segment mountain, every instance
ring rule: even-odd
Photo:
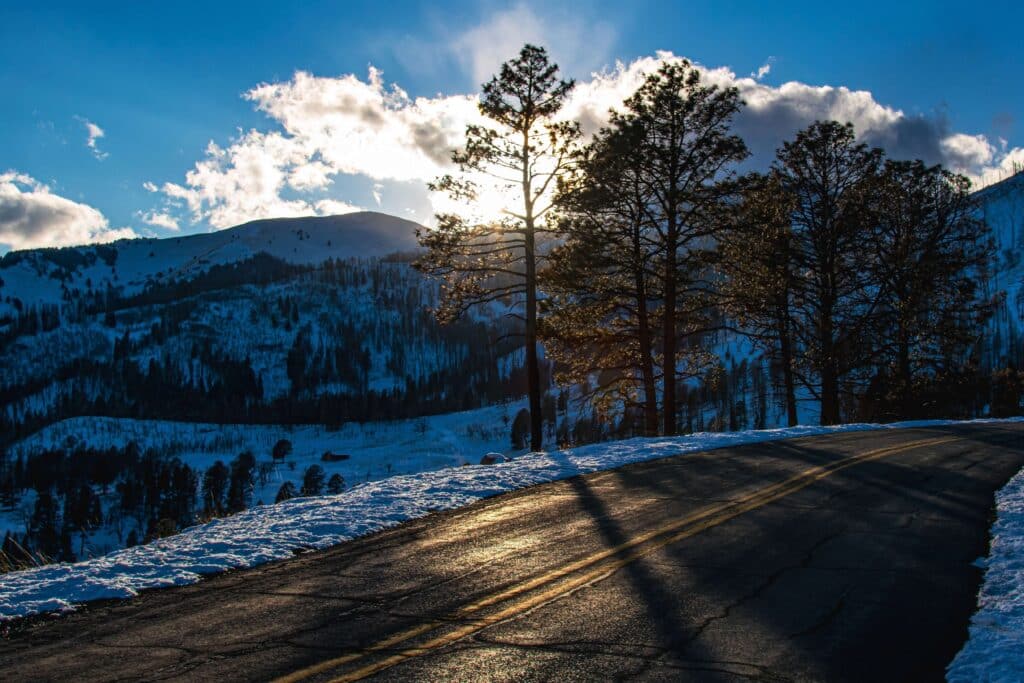
[[[991,325],[993,337],[991,365],[996,367],[1011,365],[1024,368],[1024,349],[1021,342],[1024,329],[1024,257],[1024,173],[1018,173],[975,194],[983,218],[990,226],[997,248],[997,263],[989,284],[991,291],[1003,291],[1006,295],[1004,303],[996,312]]]
[[[76,292],[102,291],[112,287],[121,296],[135,294],[153,285],[196,276],[215,266],[236,263],[264,253],[291,265],[315,265],[331,259],[376,258],[418,249],[415,232],[420,226],[414,222],[377,212],[359,212],[335,216],[269,219],[254,221],[223,230],[180,237],[121,240],[110,244],[10,252],[0,259],[0,320],[16,311],[17,301],[23,307],[45,304],[59,304],[75,297]]]
[[[339,424],[351,420],[386,419],[473,408],[520,393],[522,356],[503,316],[483,311],[454,325],[440,327],[430,311],[438,299],[437,285],[410,267],[411,253],[417,249],[415,222],[368,211],[340,216],[256,221],[215,233],[163,239],[124,240],[107,245],[11,252],[0,261],[0,443],[55,421],[84,414],[218,422],[258,422]]]

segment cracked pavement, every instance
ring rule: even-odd
[[[226,573],[191,586],[146,592],[133,600],[97,603],[68,616],[35,618],[14,624],[0,642],[0,667],[6,680],[267,680],[370,648],[387,638],[427,622],[437,625],[396,645],[371,651],[362,659],[372,662],[401,651],[409,655],[376,675],[389,680],[597,680],[626,678],[708,681],[936,681],[964,641],[982,573],[970,563],[986,553],[994,492],[1024,465],[1024,424],[994,424],[852,433],[739,447],[648,462],[536,487],[423,518],[350,543],[249,570]],[[437,647],[423,648],[434,637],[473,621],[458,609],[629,541],[650,530],[788,478],[808,468],[874,449],[954,434],[961,440],[921,447],[837,471],[803,489],[612,568],[553,597]],[[315,673],[309,680],[328,680],[349,670],[342,664]]]

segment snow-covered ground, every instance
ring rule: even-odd
[[[996,494],[997,518],[991,530],[990,556],[978,562],[985,570],[984,582],[978,596],[978,610],[972,618],[969,639],[947,670],[947,680],[953,683],[965,682],[1018,683],[1024,680],[1024,469]]]
[[[521,400],[469,411],[387,422],[348,423],[335,430],[321,425],[232,425],[95,417],[74,418],[55,423],[11,447],[9,457],[27,459],[43,451],[80,445],[97,449],[122,448],[132,441],[143,451],[151,448],[168,457],[177,457],[200,474],[218,460],[226,464],[243,451],[252,451],[259,463],[270,465],[272,448],[279,439],[291,441],[293,450],[282,464],[274,465],[265,477],[256,479],[251,503],[273,503],[282,484],[289,481],[300,490],[305,470],[314,463],[324,468],[325,480],[340,473],[348,487],[397,475],[417,473],[479,463],[484,454],[497,451],[510,456],[522,451],[511,451],[510,426],[517,412],[527,404]],[[98,556],[123,546],[124,536],[134,527],[140,538],[146,533],[141,521],[127,521],[118,538],[105,526],[90,533],[78,557]],[[0,510],[0,539],[7,530],[17,534],[25,533],[34,498],[26,495],[13,510]],[[322,461],[324,452],[349,456],[342,461]],[[113,492],[102,499],[105,514],[116,501]]]
[[[245,450],[251,451],[259,461],[270,461],[273,445],[284,438],[292,443],[293,451],[267,484],[254,490],[253,501],[272,502],[277,489],[286,479],[299,484],[305,469],[312,464],[321,464],[329,476],[337,471],[350,484],[374,480],[397,474],[406,474],[476,463],[489,451],[509,452],[511,420],[527,402],[521,400],[469,411],[402,420],[359,423],[351,422],[334,429],[321,425],[257,425],[201,423],[97,417],[72,418],[49,426],[11,447],[9,457],[30,456],[41,451],[79,445],[100,449],[115,447],[122,448],[134,441],[141,451],[151,448],[168,457],[177,457],[195,469],[204,470],[218,460],[227,463]],[[323,462],[320,457],[326,452],[349,455],[350,459],[340,462]]]
[[[129,597],[144,589],[192,583],[209,574],[256,565],[291,556],[296,550],[327,547],[437,511],[461,507],[483,498],[534,485],[637,462],[743,444],[829,433],[950,424],[946,421],[919,421],[885,425],[857,424],[828,427],[799,427],[771,430],[700,434],[670,438],[641,438],[590,445],[563,451],[531,453],[501,464],[465,466],[387,478],[358,485],[340,495],[303,498],[257,507],[240,514],[192,527],[175,536],[77,563],[53,565],[0,575],[0,620],[38,613],[69,610],[89,600]]]

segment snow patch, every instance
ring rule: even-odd
[[[997,518],[992,528],[989,558],[981,558],[974,564],[985,570],[984,582],[978,596],[978,610],[972,618],[967,642],[947,669],[947,680],[953,683],[965,682],[1018,683],[1024,680],[1024,468],[996,494]]]

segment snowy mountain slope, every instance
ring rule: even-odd
[[[1004,359],[1003,365],[1012,364],[1020,366],[1023,359],[1020,343],[1024,330],[1024,256],[1024,173],[1019,173],[1005,180],[981,190],[976,195],[983,217],[990,227],[997,246],[998,260],[991,281],[991,291],[1002,291],[1006,292],[1005,305],[997,311],[992,323],[994,334],[995,353]]]
[[[61,303],[73,297],[75,292],[103,291],[110,287],[125,295],[138,293],[151,283],[193,277],[215,265],[235,263],[263,253],[294,265],[316,265],[330,259],[377,258],[398,252],[410,252],[417,248],[415,233],[418,223],[376,212],[359,212],[334,216],[258,220],[235,227],[209,233],[161,239],[120,240],[111,244],[53,249],[39,249],[8,253],[0,261],[0,320],[17,299],[24,306]]]
[[[142,452],[153,450],[166,459],[176,458],[201,474],[217,461],[229,463],[241,452],[253,452],[261,471],[249,496],[252,505],[272,504],[281,486],[290,481],[297,491],[301,488],[305,471],[314,464],[323,468],[326,478],[339,473],[348,486],[398,475],[412,474],[478,463],[487,452],[513,453],[509,436],[509,420],[526,405],[524,400],[474,410],[405,420],[359,423],[351,422],[333,429],[322,425],[252,425],[195,423],[98,417],[71,418],[47,427],[9,448],[9,458],[26,462],[44,452],[81,447],[103,451],[126,448],[131,442]],[[145,537],[147,520],[117,514],[120,500],[115,487],[100,497],[103,517],[107,522],[75,536],[75,553],[78,558],[95,557],[123,547],[128,534],[134,530],[139,539]],[[11,509],[0,508],[0,539],[8,532],[21,536],[29,531],[28,523],[34,498],[29,494]],[[275,443],[284,438],[292,444],[292,451],[282,463],[274,464],[270,458]],[[325,452],[346,456],[342,459],[322,459]]]
[[[157,240],[124,240],[108,245],[12,252],[0,260],[0,446],[60,419],[84,414],[200,421],[338,423],[353,419],[389,419],[473,408],[517,395],[523,359],[514,354],[519,344],[507,336],[509,322],[497,307],[454,325],[440,326],[429,311],[438,300],[438,285],[411,268],[409,256],[417,250],[416,223],[383,214],[366,212],[338,216],[257,221],[215,233]]]

